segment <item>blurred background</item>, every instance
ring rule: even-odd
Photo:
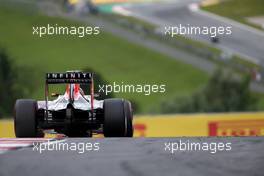
[[[135,122],[136,136],[148,137],[159,136],[163,137],[172,136],[249,136],[264,135],[264,78],[264,1],[258,0],[130,0],[0,0],[0,137],[13,137],[12,111],[15,100],[19,98],[30,98],[40,100],[44,98],[44,80],[46,72],[64,72],[68,70],[75,70],[92,71],[96,73],[96,91],[99,84],[113,84],[113,82],[128,84],[166,84],[166,92],[147,95],[136,93],[112,93],[106,97],[124,97],[132,102],[135,115]],[[181,35],[174,37],[165,36],[163,32],[164,26],[176,26],[180,24],[199,26],[232,26],[232,35],[220,35],[213,38],[205,35]],[[72,35],[52,35],[39,37],[32,34],[32,26],[47,26],[47,24],[62,26],[100,26],[100,34],[88,36],[82,38]]]

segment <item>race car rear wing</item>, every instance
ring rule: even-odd
[[[93,77],[94,73],[88,72],[70,71],[71,72],[61,73],[48,73],[46,74],[45,93],[46,109],[48,113],[48,100],[49,90],[48,85],[51,84],[90,84],[91,106],[91,110],[93,113],[94,91],[94,84]]]
[[[49,84],[75,84],[73,83],[80,84],[90,84],[92,82],[93,78],[93,73],[81,72],[68,72],[66,73],[47,73],[46,76],[46,83]]]

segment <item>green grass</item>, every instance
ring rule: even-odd
[[[257,104],[256,108],[259,110],[263,111],[264,109],[264,94],[260,93],[253,93],[253,95],[256,99],[257,98],[258,101]]]
[[[262,16],[264,15],[264,1],[262,0],[227,0],[229,1],[225,1],[219,4],[203,7],[201,8],[203,9],[213,13],[215,13],[221,16],[227,17],[235,20],[242,23],[250,25],[254,27],[260,28],[261,27],[250,23],[246,20],[247,17]]]
[[[28,66],[36,69],[32,74],[40,79],[34,80],[35,89],[32,93],[32,97],[27,98],[43,99],[44,93],[44,74],[47,72],[55,72],[76,69],[82,69],[86,67],[90,67],[100,73],[106,79],[110,82],[126,83],[133,84],[166,84],[166,94],[153,94],[149,96],[145,96],[141,94],[116,94],[118,96],[131,99],[137,102],[141,109],[141,112],[147,112],[164,98],[169,97],[176,94],[180,96],[190,94],[205,83],[208,79],[208,75],[203,72],[196,69],[189,65],[184,64],[151,50],[135,45],[124,40],[104,32],[97,36],[89,36],[84,38],[80,38],[73,36],[52,36],[40,38],[32,35],[32,26],[39,25],[55,24],[62,25],[80,25],[80,24],[62,19],[48,17],[37,14],[31,14],[18,10],[8,8],[0,7],[0,46],[6,48],[9,54],[14,60],[17,65],[22,66]]]
[[[232,60],[235,64],[239,64],[247,68],[251,69],[255,69],[260,70],[261,68],[261,66],[249,61],[242,58],[236,55],[235,55],[231,58]]]

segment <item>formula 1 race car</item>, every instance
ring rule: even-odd
[[[61,133],[71,137],[91,137],[93,133],[103,133],[105,137],[133,137],[133,122],[132,124],[133,117],[131,104],[129,101],[122,99],[112,99],[98,100],[94,99],[94,88],[93,73],[88,73],[77,71],[71,71],[64,73],[46,73],[45,96],[45,101],[37,101],[29,99],[20,99],[16,101],[14,111],[14,124],[16,137],[44,137],[44,130],[52,130],[57,133]],[[52,94],[53,98],[55,95],[56,97],[53,101],[49,101],[49,84],[67,84],[65,93],[61,95],[59,94]],[[89,85],[90,95],[85,95],[83,90],[81,89],[81,85]]]

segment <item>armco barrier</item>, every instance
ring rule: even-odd
[[[264,136],[264,113],[216,113],[214,114],[201,114],[179,115],[160,115],[150,116],[152,115],[136,116],[134,119],[135,137],[167,137],[190,136]],[[2,120],[0,123],[0,137],[14,137],[13,122],[10,120]]]

